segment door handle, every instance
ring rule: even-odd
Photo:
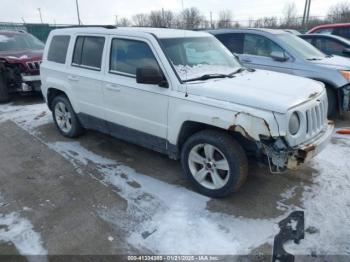
[[[119,85],[113,84],[106,84],[106,89],[109,91],[115,92],[119,92],[122,90],[117,86]]]
[[[79,81],[79,78],[77,76],[69,75],[68,78],[68,80],[75,81]]]
[[[252,60],[245,58],[240,59],[241,62],[245,62],[248,63],[252,62]]]

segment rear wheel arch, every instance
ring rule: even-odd
[[[52,103],[55,98],[56,97],[61,95],[66,97],[69,101],[68,95],[63,91],[59,89],[55,88],[49,88],[47,91],[47,102],[48,106],[51,111],[53,110],[52,105]]]

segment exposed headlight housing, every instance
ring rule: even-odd
[[[290,134],[295,135],[297,134],[300,128],[300,120],[299,116],[297,112],[292,112],[294,113],[290,116],[289,123],[289,130]]]
[[[345,79],[349,82],[350,82],[350,71],[339,71]]]

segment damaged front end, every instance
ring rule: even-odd
[[[2,61],[1,72],[5,79],[8,90],[11,93],[17,92],[21,92],[40,91],[41,85],[40,77],[39,72],[39,66],[37,70],[31,70],[34,72],[29,72],[28,68],[24,65],[20,63],[10,63],[6,61]]]
[[[280,137],[276,139],[267,139],[257,142],[258,146],[263,152],[267,157],[268,162],[271,173],[279,173],[284,171],[288,169],[291,170],[297,170],[301,165],[310,160],[321,151],[327,145],[331,138],[334,130],[334,124],[332,121],[328,121],[327,127],[318,135],[310,141],[294,147],[290,147],[284,139]]]

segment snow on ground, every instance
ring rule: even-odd
[[[14,244],[18,251],[22,255],[44,255],[48,254],[43,245],[40,234],[34,231],[33,226],[30,221],[22,217],[18,212],[14,212],[7,214],[2,214],[0,208],[0,242],[10,242]],[[6,206],[0,194],[0,207]],[[40,261],[45,261],[45,257],[41,257]],[[32,258],[28,257],[29,261]]]
[[[223,214],[210,212],[206,209],[209,198],[184,188],[168,184],[154,178],[137,173],[132,169],[116,161],[104,158],[89,151],[76,142],[55,142],[48,146],[58,152],[71,161],[75,167],[92,163],[97,166],[98,171],[103,175],[103,183],[116,186],[118,194],[128,201],[128,214],[115,214],[100,210],[100,217],[113,224],[123,224],[124,230],[129,233],[127,241],[136,248],[147,249],[155,253],[172,254],[247,254],[253,249],[266,242],[271,242],[274,235],[279,232],[276,223],[281,219],[246,219]]]
[[[137,173],[131,168],[116,161],[102,157],[86,149],[77,142],[56,142],[47,145],[70,161],[82,175],[88,175],[117,190],[113,190],[128,201],[128,209],[126,214],[103,209],[99,211],[101,218],[108,222],[124,229],[128,235],[127,241],[136,248],[147,249],[154,253],[173,254],[246,254],[253,249],[267,242],[272,243],[274,235],[279,231],[277,223],[288,215],[292,211],[300,208],[284,204],[295,195],[295,188],[291,188],[282,194],[276,208],[286,211],[284,216],[270,219],[249,219],[206,210],[208,198],[187,189],[166,183],[148,176]],[[309,164],[317,170],[313,175],[313,184],[309,187],[305,187],[302,200],[302,208],[305,212],[305,221],[306,227],[313,227],[317,233],[306,234],[300,245],[288,244],[287,248],[291,253],[298,254],[349,254],[350,232],[350,165],[348,157],[350,153],[350,137],[334,135],[334,144],[331,144]],[[42,124],[52,122],[45,105],[38,105],[21,107],[8,105],[0,108],[0,121],[10,119],[35,136],[35,128]],[[86,174],[83,167],[93,163],[97,168],[98,174]]]
[[[332,143],[312,161],[313,168],[317,170],[313,175],[315,185],[305,189],[302,200],[305,213],[305,227],[315,227],[318,232],[311,234],[306,234],[306,239],[301,241],[300,245],[288,245],[288,250],[295,254],[309,254],[314,251],[317,254],[337,255],[341,254],[350,255],[350,157],[350,137],[345,136],[336,135],[337,139]]]

